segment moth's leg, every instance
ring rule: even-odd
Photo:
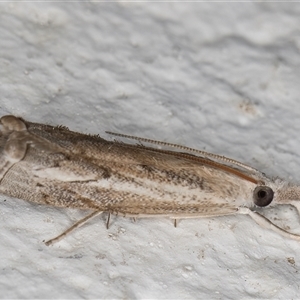
[[[176,229],[177,225],[177,219],[174,219],[174,226]]]
[[[242,207],[236,212],[239,214],[244,214],[248,215],[259,225],[265,228],[270,229],[279,234],[285,237],[290,238],[295,240],[300,241],[300,235],[294,234],[287,231],[281,228],[273,223],[268,219],[262,215],[257,212],[253,211],[248,208],[244,207]]]
[[[61,234],[58,236],[45,242],[46,245],[48,246],[52,245],[57,242],[61,240],[77,228],[81,227],[83,225],[89,220],[96,216],[104,212],[102,211],[95,211],[77,222]]]
[[[109,211],[107,220],[106,225],[106,229],[109,229],[109,226],[111,214]]]
[[[300,201],[298,200],[294,200],[296,201],[291,201],[291,203],[290,204],[295,207],[297,211],[298,217],[300,217]]]

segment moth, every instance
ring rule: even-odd
[[[289,204],[295,206],[299,212],[300,187],[288,183],[279,179],[271,179],[257,170],[233,159],[183,146],[141,138],[107,132],[114,135],[138,140],[140,144],[131,144],[106,140],[97,135],[87,135],[72,131],[62,126],[56,127],[27,121],[11,115],[0,118],[0,194],[36,203],[59,207],[75,208],[90,211],[88,215],[58,236],[46,242],[48,246],[60,240],[76,228],[82,225],[92,218],[104,212],[125,216],[137,218],[146,217],[168,217],[172,219],[199,218],[241,214],[248,215],[261,226],[268,228],[286,237],[300,241],[300,235],[291,233],[277,226],[257,211],[258,207]],[[166,147],[176,147],[177,151],[146,146],[141,143],[152,143]]]

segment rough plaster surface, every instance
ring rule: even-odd
[[[245,162],[272,176],[279,176],[296,183],[299,178],[300,162],[300,104],[299,99],[300,7],[297,3],[21,3],[0,3],[0,115],[15,114],[29,120],[57,125],[62,124],[84,133],[98,133],[107,139],[104,130],[114,131],[187,145],[225,155]],[[55,246],[47,248],[42,241],[57,235],[86,213],[79,211],[39,206],[16,199],[0,196],[0,282],[1,298],[45,298],[200,299],[242,299],[299,298],[299,258],[300,244],[260,227],[246,216],[179,221],[179,228],[174,228],[171,221],[166,219],[153,220],[141,219],[135,223],[129,219],[113,217],[109,231],[105,227],[105,215],[97,218]],[[299,219],[293,209],[284,207],[279,209],[266,210],[266,214],[281,226],[288,226],[296,232],[300,232]]]

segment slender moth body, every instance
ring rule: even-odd
[[[257,170],[232,159],[182,146],[119,134],[114,135],[135,139],[141,142],[148,142],[176,148],[180,151],[163,150],[144,146],[108,141],[98,136],[87,135],[71,131],[67,128],[29,122],[17,117],[9,115],[0,118],[0,193],[9,196],[36,203],[60,207],[77,208],[93,211],[57,237],[48,241],[46,246],[58,241],[72,231],[100,213],[104,212],[131,217],[169,217],[173,219],[196,218],[241,214],[250,215],[259,225],[273,230],[280,234],[300,241],[300,236],[286,231],[274,224],[256,211],[257,207],[286,204],[294,205],[299,212],[300,187],[288,183],[279,179],[270,179]]]

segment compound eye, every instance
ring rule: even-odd
[[[260,207],[264,207],[268,205],[272,202],[274,196],[274,192],[273,191],[270,187],[266,186],[257,186],[254,191],[253,194],[254,203],[258,206]]]

